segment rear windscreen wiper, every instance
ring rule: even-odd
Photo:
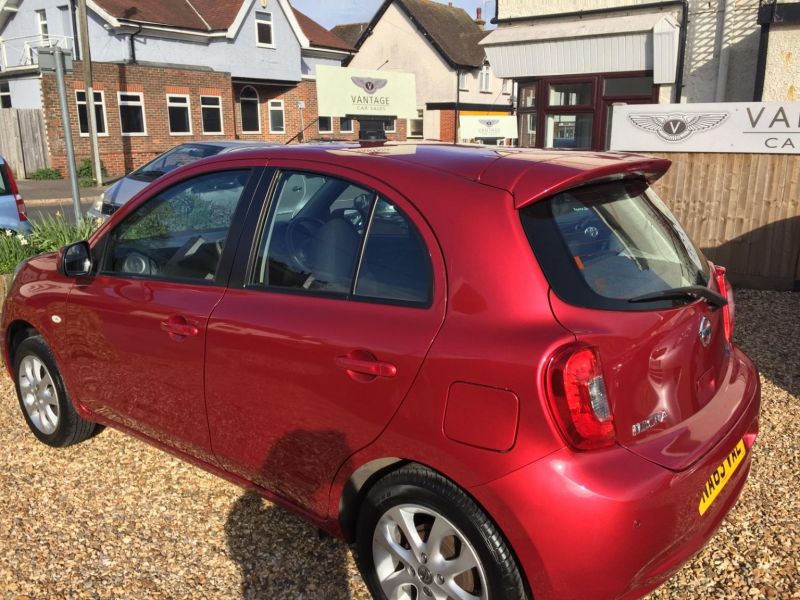
[[[710,289],[704,286],[696,285],[698,286],[689,286],[664,290],[645,294],[629,299],[628,302],[635,303],[656,301],[660,300],[701,299],[707,301],[715,310],[724,306],[728,303],[726,298]]]

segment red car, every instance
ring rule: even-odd
[[[115,214],[91,239],[30,260],[18,269],[1,322],[7,361],[26,421],[40,441],[62,447],[91,437],[96,423],[120,428],[296,511],[330,533],[357,543],[363,577],[377,599],[635,598],[658,586],[705,544],[737,500],[747,478],[758,427],[760,388],[756,367],[733,343],[734,303],[723,269],[709,263],[649,186],[670,166],[667,160],[630,155],[431,146],[350,146],[274,148],[202,160],[160,179]]]

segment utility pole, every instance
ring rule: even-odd
[[[99,188],[103,185],[101,161],[99,151],[94,96],[92,67],[88,25],[88,18],[86,0],[78,0],[78,17],[80,33],[80,56],[83,68],[86,103],[87,121],[89,128],[89,134],[92,152],[92,159],[94,167],[96,184]]]

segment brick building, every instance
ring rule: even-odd
[[[339,66],[356,51],[352,46],[292,7],[287,0],[193,0],[179,3],[156,0],[88,0],[90,41],[94,74],[94,106],[98,124],[100,153],[106,170],[112,175],[122,175],[177,144],[194,140],[237,139],[287,143],[299,140],[356,139],[358,124],[345,119],[318,118],[315,77],[318,64]],[[38,49],[57,46],[72,51],[77,61],[67,79],[68,102],[78,164],[90,156],[86,105],[74,6],[61,0],[0,0],[0,89],[4,90],[3,107],[42,109],[51,164],[64,173],[66,166],[62,121],[54,74],[39,71]],[[389,139],[405,139],[405,122],[397,123]]]

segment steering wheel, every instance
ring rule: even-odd
[[[308,271],[312,270],[308,262],[308,249],[316,231],[324,225],[324,222],[320,219],[308,217],[295,217],[289,221],[285,234],[286,243],[291,257],[303,270]]]

